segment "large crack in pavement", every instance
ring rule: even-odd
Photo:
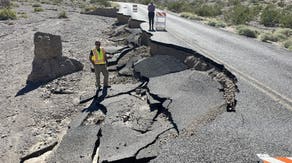
[[[58,147],[47,160],[47,162],[139,162],[148,162],[156,158],[159,154],[164,142],[174,139],[182,133],[193,134],[196,127],[200,124],[204,124],[210,122],[223,112],[222,108],[225,104],[227,99],[233,100],[235,96],[229,97],[234,94],[235,87],[233,80],[229,79],[226,74],[215,69],[200,71],[196,68],[190,69],[189,63],[184,63],[172,56],[155,54],[154,56],[144,55],[150,51],[141,50],[138,44],[140,39],[137,35],[142,35],[136,30],[126,30],[134,35],[129,36],[119,30],[123,29],[118,27],[119,32],[115,31],[114,37],[110,37],[113,40],[121,35],[115,33],[122,33],[123,38],[118,38],[117,44],[124,42],[128,43],[128,47],[123,48],[116,53],[109,54],[116,57],[111,62],[111,66],[119,65],[114,70],[118,71],[125,70],[118,76],[131,76],[139,79],[139,83],[129,84],[124,85],[118,84],[114,85],[109,89],[98,90],[81,97],[77,100],[79,104],[85,104],[90,101],[92,102],[80,112],[70,124],[67,133],[63,138]],[[203,63],[192,60],[193,67]],[[227,107],[234,108],[235,104],[227,103]],[[222,99],[222,93],[217,90],[222,90],[224,95],[224,99]],[[128,40],[133,38],[135,41]]]

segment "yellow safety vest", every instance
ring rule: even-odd
[[[105,52],[103,48],[102,49],[101,47],[99,52],[95,47],[92,51],[93,53],[92,60],[94,63],[95,64],[106,64],[105,57]]]

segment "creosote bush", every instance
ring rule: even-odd
[[[284,47],[287,48],[287,49],[292,51],[292,39],[290,39],[284,42]]]
[[[265,7],[262,12],[260,19],[261,24],[265,25],[266,26],[273,27],[277,25],[280,21],[281,12],[276,8],[277,7],[273,5],[269,5]]]
[[[208,20],[207,24],[211,26],[222,28],[226,27],[226,24],[222,21],[213,19],[209,19],[211,20]]]
[[[259,37],[261,41],[266,42],[277,42],[278,40],[277,36],[276,38],[275,35],[274,36],[272,32],[265,32],[263,33],[259,36]]]
[[[99,5],[105,7],[110,7],[111,6],[110,2],[109,2],[106,0],[90,0],[90,3]]]
[[[43,12],[44,10],[44,9],[40,7],[36,7],[35,9],[34,7],[34,12]]]
[[[246,6],[239,4],[235,6],[225,13],[224,16],[225,20],[232,23],[237,25],[241,24],[245,24],[251,20],[252,20],[251,12],[249,8]]]
[[[202,20],[202,18],[198,16],[197,15],[190,12],[183,12],[179,14],[181,15],[180,16],[188,19],[197,20]]]
[[[172,2],[168,2],[167,5],[167,9],[169,9],[171,11],[180,13],[181,12],[189,11],[188,7],[189,7],[187,3],[188,2],[182,1],[176,1]]]
[[[288,28],[292,28],[292,9],[291,11],[287,11],[286,10],[282,11],[282,12],[280,20],[280,25],[283,27]]]
[[[255,30],[246,26],[239,26],[235,29],[237,29],[237,33],[241,35],[247,36],[248,37],[255,38],[257,37],[257,33],[259,33]]]
[[[222,14],[221,9],[221,7],[217,5],[201,5],[201,6],[195,9],[195,13],[200,16],[204,16],[211,17],[217,16]]]
[[[0,9],[0,20],[9,20],[9,19],[13,20],[17,18],[16,13],[16,12],[10,9],[6,8],[2,9]]]
[[[95,6],[89,5],[91,6],[85,6],[84,11],[85,9],[85,12],[93,11],[97,9],[97,7]]]

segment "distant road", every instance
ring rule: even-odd
[[[193,21],[185,19],[170,13],[167,13],[167,26],[166,28],[167,32],[150,32],[154,35],[151,39],[161,42],[178,45],[192,49],[213,60],[224,65],[228,69],[237,76],[240,80],[244,80],[252,85],[270,97],[290,110],[292,110],[292,52],[270,44],[261,42],[256,40],[228,32]],[[132,16],[133,19],[148,21],[147,10],[147,6],[138,4],[138,13],[132,13],[132,4],[128,3],[120,3],[120,13]],[[143,23],[141,26],[143,30],[148,30],[148,23]]]

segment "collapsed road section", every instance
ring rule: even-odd
[[[229,104],[226,100],[228,96],[227,91],[235,88],[232,84],[228,85],[228,81],[235,81],[227,77],[226,72],[221,72],[214,66],[206,62],[202,58],[198,59],[193,55],[183,59],[170,55],[166,55],[152,49],[158,44],[154,44],[149,47],[141,46],[141,41],[142,31],[138,32],[140,29],[129,29],[125,26],[121,25],[116,27],[110,38],[118,44],[128,44],[128,48],[124,48],[111,53],[112,57],[110,64],[111,71],[118,71],[119,76],[134,77],[140,81],[136,83],[128,83],[125,85],[113,85],[112,88],[96,92],[80,97],[79,102],[84,103],[91,102],[71,123],[67,132],[60,144],[47,161],[50,162],[62,162],[70,160],[70,162],[112,162],[149,162],[157,157],[164,143],[174,139],[182,133],[190,135],[194,134],[196,127],[208,122],[224,111]],[[165,46],[170,53],[170,49],[176,50],[177,47]],[[185,50],[180,48],[178,50],[182,52]],[[224,99],[220,90],[224,92]]]
[[[127,26],[118,24],[115,28],[112,33],[109,33],[111,41],[115,42],[116,46],[127,45],[126,47],[120,48],[110,48],[110,54],[109,69],[118,74],[117,78],[129,78],[121,84],[113,84],[111,88],[89,92],[80,96],[77,103],[82,104],[87,104],[85,108],[71,121],[67,133],[52,153],[46,160],[46,162],[139,162],[149,162],[157,157],[166,142],[175,140],[179,135],[187,135],[191,136],[195,134],[197,128],[211,121],[227,109],[227,111],[234,111],[236,105],[235,94],[237,90],[236,84],[236,77],[229,72],[224,67],[193,51],[179,46],[163,44],[149,40],[145,40],[144,36],[148,34],[138,28],[134,29],[127,28]],[[148,47],[142,45],[144,42],[149,42]]]

